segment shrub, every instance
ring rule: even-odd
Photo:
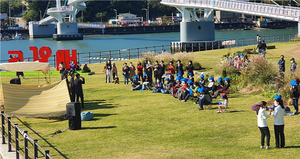
[[[198,62],[193,62],[194,70],[198,70],[202,69],[202,67],[200,63]]]
[[[278,76],[278,69],[276,64],[268,62],[266,59],[261,56],[253,56],[250,60],[250,61],[247,68],[245,68],[241,69],[241,71],[244,83],[245,82],[252,83],[255,85],[257,85],[272,84]]]

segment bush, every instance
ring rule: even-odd
[[[198,70],[202,69],[202,67],[200,63],[198,62],[193,62],[194,70]]]
[[[263,85],[267,84],[268,85],[273,83],[278,76],[278,69],[277,64],[268,62],[266,59],[261,56],[253,56],[250,60],[250,61],[247,68],[245,68],[241,69],[243,80],[245,82],[251,83],[255,85]]]

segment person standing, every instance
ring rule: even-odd
[[[76,66],[74,62],[75,61],[71,61],[70,66],[70,72],[73,72],[73,74],[76,70]]]
[[[263,149],[264,148],[265,138],[265,137],[267,138],[266,141],[267,144],[266,149],[269,149],[270,143],[270,132],[267,124],[266,119],[270,117],[270,115],[266,115],[265,111],[267,106],[266,107],[266,103],[267,102],[263,101],[259,104],[259,108],[256,113],[257,113],[257,120],[258,126],[260,130],[261,134],[261,147],[259,148]]]
[[[173,61],[170,61],[170,65],[168,66],[168,70],[170,74],[174,76],[175,72],[175,68],[173,64]]]
[[[274,95],[275,99],[274,103],[275,107],[273,111],[273,109],[270,109],[270,111],[272,115],[274,118],[274,128],[276,144],[276,147],[279,148],[279,147],[284,148],[285,144],[284,126],[284,111],[285,113],[283,102],[280,95]]]
[[[293,63],[291,63],[290,71],[294,74],[295,71],[297,67],[297,63],[296,63],[294,58],[292,58],[289,60]]]
[[[261,37],[258,33],[256,37],[257,39],[257,43],[260,43],[261,41]]]
[[[115,81],[116,76],[118,76],[117,69],[117,68],[114,62],[112,64],[112,70],[113,80]]]
[[[259,55],[261,55],[261,52],[262,54],[265,59],[265,55],[267,48],[267,46],[264,40],[263,40],[261,44],[260,43],[259,48],[260,52]]]
[[[74,73],[71,73],[71,78],[69,83],[70,87],[70,96],[71,102],[75,102],[75,85],[74,81],[75,81],[74,77],[75,77]]]
[[[187,77],[188,78],[189,78],[189,74],[192,73],[192,76],[194,76],[193,72],[194,68],[192,62],[193,61],[189,61],[189,63],[186,67],[187,72],[188,70]]]
[[[162,59],[160,65],[158,72],[158,78],[161,82],[162,83],[164,84],[164,77],[162,77],[165,73],[165,67],[164,62]]]
[[[129,71],[129,78],[131,82],[133,81],[133,77],[136,75],[135,71],[136,69],[132,62],[130,62]]]
[[[281,54],[280,59],[278,63],[279,67],[279,72],[282,78],[284,78],[285,68],[285,64],[284,55],[282,55]]]
[[[148,62],[146,66],[146,71],[150,85],[151,87],[152,83],[152,73],[153,67],[150,60],[148,60]]]
[[[140,82],[142,78],[142,82],[144,82],[143,79],[143,66],[141,62],[139,61],[137,65],[137,69],[138,79]]]
[[[155,80],[155,84],[157,84],[157,79],[159,79],[159,74],[158,73],[160,66],[158,63],[158,61],[156,60],[154,65],[153,68],[154,76]]]
[[[112,69],[111,61],[109,58],[108,61],[106,63],[106,83],[111,83],[111,79]]]
[[[183,69],[183,65],[181,64],[181,60],[178,59],[177,62],[176,69],[177,73],[176,71],[177,74],[181,72],[181,76],[183,77],[184,73]]]
[[[65,70],[65,64],[61,61],[59,65],[59,70],[61,75]]]
[[[128,82],[129,74],[129,66],[128,68],[127,63],[124,63],[123,66],[122,70],[123,72],[122,73],[124,77],[124,85],[128,84],[129,80]]]
[[[84,108],[84,97],[83,93],[82,84],[85,84],[85,79],[77,73],[76,75],[76,79],[74,81],[75,92],[76,98],[76,102],[79,102],[79,98],[80,96],[82,108]]]
[[[295,109],[294,115],[298,115],[299,114],[298,111],[298,104],[299,94],[298,85],[296,81],[294,80],[293,80],[290,82],[291,86],[291,96],[290,96],[292,99],[292,103]]]

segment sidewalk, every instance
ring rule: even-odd
[[[8,144],[6,143],[7,144],[2,144],[2,137],[0,137],[0,159],[14,159],[16,158],[16,154],[14,150],[14,148],[12,152],[8,152]],[[20,158],[22,158],[21,155]]]

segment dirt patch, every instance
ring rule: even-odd
[[[261,88],[257,88],[252,85],[249,85],[245,88],[243,88],[238,91],[238,93],[244,94],[244,95],[253,93],[257,92],[261,92],[264,90]]]

